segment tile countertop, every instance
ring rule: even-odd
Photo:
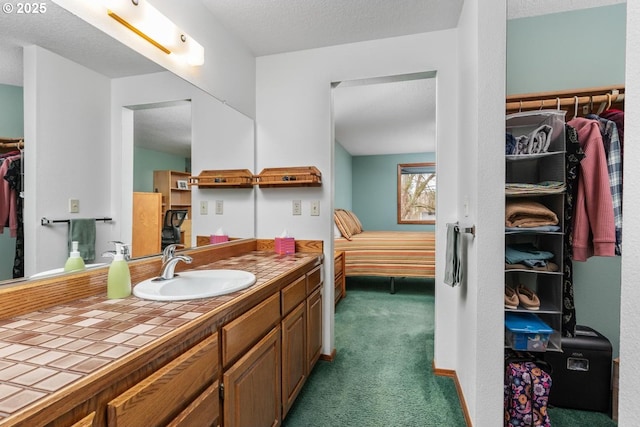
[[[257,251],[215,262],[198,268],[215,268],[240,269],[254,273],[257,279],[256,284],[247,289],[223,296],[187,301],[165,302],[145,300],[133,296],[123,299],[110,300],[104,295],[98,295],[7,319],[0,320],[0,422],[31,404],[69,385],[121,357],[137,350],[183,325],[293,269],[303,266],[312,258],[317,258],[318,254],[302,253],[284,256],[269,252]]]

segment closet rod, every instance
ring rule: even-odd
[[[506,111],[513,111],[539,109],[549,108],[568,107],[576,106],[576,103],[583,106],[588,105],[592,107],[597,104],[606,103],[608,108],[615,103],[619,103],[624,101],[625,93],[620,93],[616,94],[610,94],[590,96],[577,96],[569,98],[553,98],[525,101],[514,101],[506,103]]]
[[[24,141],[21,139],[13,139],[0,138],[0,148],[24,148]]]

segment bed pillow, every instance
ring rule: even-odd
[[[347,213],[351,218],[353,222],[354,226],[354,230],[356,230],[354,234],[362,233],[363,229],[362,225],[360,221],[353,211],[346,211]]]
[[[342,235],[334,220],[334,238],[338,238],[342,237]]]
[[[335,223],[343,237],[344,237],[350,241],[353,234],[357,234],[357,226],[350,215],[345,210],[341,209],[336,209],[334,212],[334,219]]]

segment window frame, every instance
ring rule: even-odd
[[[397,165],[397,224],[420,224],[431,225],[436,223],[434,211],[433,219],[419,220],[406,220],[402,218],[402,180],[403,170],[409,168],[418,168],[433,167],[435,178],[436,176],[436,188],[434,192],[437,194],[437,181],[436,162],[424,162],[420,163],[402,163]]]

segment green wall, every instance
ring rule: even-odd
[[[536,17],[510,20],[507,24],[507,93],[511,94],[583,88],[624,84],[626,23],[626,4],[615,5]],[[577,323],[595,328],[612,342],[615,358],[619,351],[620,289],[620,257],[594,257],[585,262],[574,262],[574,287]]]
[[[153,192],[153,170],[166,170],[181,171],[190,170],[190,160],[183,157],[138,147],[134,147],[134,175],[133,192]]]
[[[10,138],[20,138],[24,136],[24,125],[23,88],[18,86],[6,85],[0,84],[0,136]],[[15,244],[16,239],[10,237],[8,229],[6,229],[0,236],[0,280],[4,280],[13,278],[12,272],[15,254]]]
[[[348,210],[352,210],[352,155],[346,151],[337,140],[334,145],[335,145],[334,159],[335,177],[334,204],[335,208],[339,208]]]
[[[397,165],[401,163],[436,162],[435,153],[417,153],[413,154],[382,155],[368,156],[352,156],[352,209],[361,221],[365,230],[434,230],[434,225],[397,224]]]

